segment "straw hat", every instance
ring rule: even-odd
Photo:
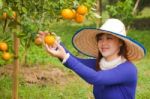
[[[111,34],[123,40],[125,43],[127,47],[127,56],[129,60],[138,60],[144,57],[146,53],[146,51],[143,45],[138,42],[127,36],[126,37],[126,32],[124,24],[119,20],[117,19],[108,19],[99,29],[93,28],[85,28],[78,30],[75,34],[72,39],[72,43],[75,48],[80,52],[84,54],[89,56],[94,57],[96,58],[98,55],[98,50],[96,38],[96,35],[100,33],[104,33]]]

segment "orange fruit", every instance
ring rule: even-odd
[[[75,12],[71,9],[63,9],[61,13],[61,16],[65,19],[73,19],[75,16]]]
[[[15,11],[13,11],[13,15],[12,18],[15,19],[17,18],[17,15]]]
[[[41,45],[42,43],[42,39],[40,37],[36,37],[34,41],[35,44],[37,45]]]
[[[8,52],[4,52],[2,55],[2,59],[7,61],[8,60],[11,58],[11,54]]]
[[[52,46],[55,42],[55,37],[52,35],[47,35],[46,37],[45,35],[44,41],[47,45]]]
[[[72,19],[75,18],[76,14],[76,11],[73,9],[72,8],[73,15]]]
[[[78,23],[82,23],[84,20],[84,16],[77,13],[76,14],[75,21]]]
[[[77,11],[77,13],[84,15],[86,14],[88,9],[87,8],[87,7],[83,5],[79,5],[81,6],[78,6]]]
[[[3,19],[5,20],[7,17],[7,13],[5,11],[3,14]]]
[[[7,43],[3,42],[1,42],[0,45],[0,49],[1,51],[5,51],[9,48],[8,47]]]

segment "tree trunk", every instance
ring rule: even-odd
[[[135,15],[137,7],[138,7],[140,0],[137,0],[133,9],[132,14]]]
[[[13,33],[14,41],[14,61],[13,74],[13,86],[12,95],[12,99],[18,99],[18,78],[19,64],[19,56],[18,58],[19,52],[18,54],[19,50],[19,39],[16,34],[17,33]]]
[[[97,0],[96,3],[97,1],[96,11],[97,9],[97,14],[101,16],[102,16],[102,0]],[[96,28],[99,28],[101,23],[102,23],[102,18],[97,18],[96,24]]]
[[[136,13],[137,8],[139,4],[140,0],[136,0],[136,2],[133,9],[132,13],[133,17]],[[131,25],[128,25],[126,30],[128,31],[130,29]]]
[[[28,49],[26,47],[22,56],[21,62],[21,66],[26,66],[27,64],[27,53]]]

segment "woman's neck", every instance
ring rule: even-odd
[[[108,61],[104,58],[101,59],[99,63],[99,65],[102,71],[103,70],[108,70],[116,67],[120,64],[124,63],[126,60],[124,57],[120,56],[110,61]]]
[[[104,57],[106,61],[111,61],[116,59],[120,56],[117,54],[112,55],[107,57]]]

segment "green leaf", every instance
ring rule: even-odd
[[[2,9],[3,5],[3,1],[1,0],[0,1],[0,9]]]
[[[24,7],[22,7],[22,11],[23,13],[27,13],[27,9]]]

